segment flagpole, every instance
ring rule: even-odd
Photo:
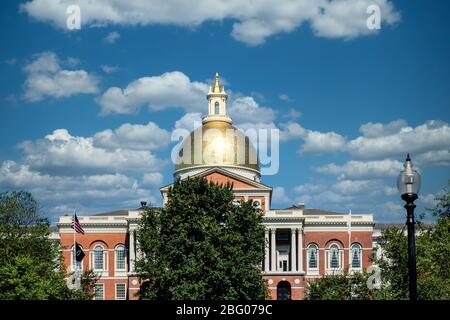
[[[73,227],[73,242],[74,240],[73,249],[73,257],[72,261],[74,268],[75,285],[76,285],[77,279],[76,280],[77,275],[77,271],[76,254],[76,235],[75,224]],[[75,212],[76,210],[74,208],[73,218],[73,222],[75,222]]]
[[[351,265],[351,232],[352,214],[351,209],[349,209],[349,213],[348,230],[348,248],[349,256],[348,254],[349,260],[349,268]]]

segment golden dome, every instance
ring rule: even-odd
[[[203,122],[203,125],[192,132],[183,142],[179,150],[178,156],[179,156],[175,169],[175,174],[193,168],[210,167],[214,166],[238,168],[249,170],[255,172],[259,177],[260,169],[256,151],[253,145],[245,135],[231,124],[231,120],[228,116],[219,117],[206,117]]]

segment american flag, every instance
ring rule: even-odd
[[[85,233],[84,230],[81,225],[76,215],[75,213],[71,224],[71,228],[73,228],[77,233],[81,233],[83,234]]]

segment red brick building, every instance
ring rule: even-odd
[[[208,115],[203,118],[202,124],[185,138],[180,146],[173,177],[184,179],[190,176],[201,176],[216,183],[232,182],[236,206],[243,200],[253,200],[265,212],[264,223],[266,227],[266,254],[261,266],[263,277],[267,280],[272,299],[303,299],[308,282],[325,275],[340,273],[347,268],[352,272],[359,272],[367,268],[370,264],[369,258],[373,251],[373,214],[356,214],[338,213],[305,208],[303,204],[284,209],[271,210],[272,188],[262,183],[259,162],[256,150],[247,136],[232,126],[232,120],[226,113],[227,95],[216,74],[216,81],[208,93]],[[135,232],[143,208],[134,210],[113,212],[79,217],[80,222],[85,230],[85,235],[77,234],[76,239],[87,255],[79,266],[83,270],[92,269],[101,276],[96,289],[96,299],[136,299],[135,295],[139,288],[139,281],[134,271],[134,262],[138,254]],[[70,227],[72,216],[62,216],[57,224],[60,242],[69,271],[74,270],[73,257],[74,232]],[[170,185],[160,188],[164,204],[167,200],[167,192]]]

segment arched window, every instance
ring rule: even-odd
[[[218,115],[219,115],[220,112],[219,103],[217,100],[215,103],[215,114]]]
[[[126,269],[126,250],[124,246],[122,245],[118,245],[115,250],[115,270],[120,271],[125,271]]]
[[[362,253],[361,246],[358,244],[353,244],[351,247],[351,267],[355,269],[360,269],[361,267],[361,251]]]
[[[97,245],[96,247],[95,245],[93,256],[94,254],[94,270],[105,270],[104,251],[103,247],[99,245]]]
[[[310,244],[308,247],[308,269],[317,269],[318,267],[318,248],[316,244]]]
[[[340,254],[338,245],[334,244],[330,246],[329,251],[328,257],[329,259],[329,268],[332,269],[339,269],[340,267]]]

